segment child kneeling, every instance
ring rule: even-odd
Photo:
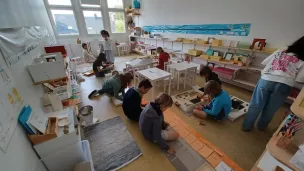
[[[173,154],[175,153],[175,149],[173,147],[169,147],[166,143],[166,141],[173,141],[178,139],[179,135],[179,134],[170,127],[169,128],[169,124],[164,121],[164,117],[163,112],[173,105],[173,101],[171,97],[167,94],[162,94],[156,98],[154,102],[149,103],[143,110],[140,116],[139,123],[139,127],[145,139],[154,142],[158,144],[162,150],[168,152],[169,154]]]
[[[230,97],[226,91],[222,90],[221,86],[217,81],[211,80],[206,83],[204,89],[204,93],[209,96],[212,100],[211,101],[207,106],[203,106],[199,105],[193,110],[193,114],[198,117],[203,119],[208,118],[210,118],[214,120],[221,120],[227,117],[230,113],[232,104],[231,101]]]

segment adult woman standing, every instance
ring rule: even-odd
[[[275,113],[284,102],[289,95],[292,87],[294,86],[295,82],[304,82],[303,78],[304,70],[303,62],[304,58],[304,36],[287,48],[287,50],[279,50],[275,52],[263,61],[262,64],[266,66],[262,72],[262,75],[253,93],[250,103],[249,108],[242,126],[243,131],[250,131],[254,126],[256,120],[261,112],[261,115],[259,120],[257,126],[259,130],[264,130],[268,125],[271,121]]]

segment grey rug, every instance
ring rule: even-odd
[[[84,131],[84,135],[86,139],[90,142],[90,144],[95,171],[103,171],[116,170],[128,164],[138,158],[142,153],[141,151],[131,136],[123,122],[120,117],[116,117],[111,119],[85,127]]]

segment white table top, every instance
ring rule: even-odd
[[[200,66],[201,65],[191,62],[190,63],[185,61],[184,62],[178,63],[168,65],[166,66],[174,69],[178,71],[181,71],[186,70],[192,68],[196,68]]]
[[[138,73],[148,79],[153,81],[165,78],[171,76],[171,73],[165,71],[158,68],[148,68],[150,69],[140,70],[142,71],[137,71]]]
[[[149,58],[144,58],[146,59],[137,59],[127,62],[126,63],[126,64],[131,66],[132,67],[136,67],[140,66],[149,65],[154,63],[153,59]]]

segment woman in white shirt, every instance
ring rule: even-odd
[[[83,56],[85,60],[86,63],[93,63],[96,59],[96,58],[93,54],[89,53],[87,43],[83,43],[82,45],[83,51]]]
[[[103,30],[99,33],[101,33],[101,35],[104,39],[104,41],[102,43],[102,47],[101,52],[103,52],[103,50],[106,56],[107,61],[112,63],[113,65],[114,63],[114,55],[112,49],[113,51],[112,45],[113,47],[112,43],[113,45],[112,39],[111,41],[110,36],[108,32],[109,31]]]
[[[251,99],[248,111],[243,122],[243,126],[242,127],[243,131],[250,131],[254,126],[254,124],[258,117],[260,113],[262,113],[258,121],[257,126],[259,130],[264,130],[268,125],[271,121],[275,113],[285,101],[290,94],[292,88],[295,84],[295,82],[299,82],[304,83],[303,75],[304,73],[304,68],[303,64],[304,56],[304,36],[287,48],[287,50],[279,50],[275,52],[263,61],[262,64],[267,66],[263,69],[261,78],[256,86]]]

